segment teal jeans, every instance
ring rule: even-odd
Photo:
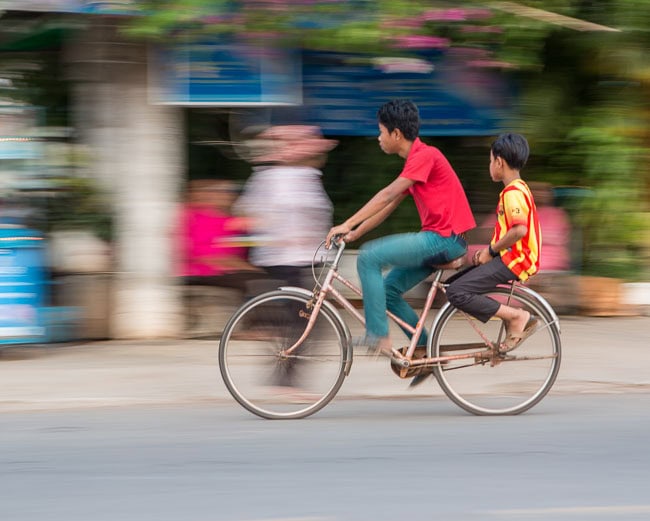
[[[455,235],[444,237],[434,232],[425,231],[416,233],[408,233],[392,235],[368,242],[362,246],[357,261],[357,268],[363,292],[363,300],[367,334],[371,337],[386,337],[389,333],[389,325],[386,313],[387,309],[413,327],[417,324],[418,315],[404,299],[402,295],[428,277],[434,271],[433,264],[443,264],[463,255],[467,250],[467,244],[461,236]],[[423,333],[418,344],[426,344],[426,332]],[[392,268],[384,277],[383,272],[388,267]]]

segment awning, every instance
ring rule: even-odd
[[[120,15],[137,14],[139,11],[132,0],[107,0],[103,1],[97,0],[5,0],[0,3],[0,8],[9,11],[25,11],[73,13],[93,14],[116,15]]]

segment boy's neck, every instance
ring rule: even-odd
[[[414,141],[410,141],[404,139],[400,146],[398,153],[398,155],[404,159],[406,159],[408,156],[413,145]]]
[[[521,178],[519,169],[517,170],[506,168],[503,175],[502,180],[502,181],[505,187],[515,180]]]

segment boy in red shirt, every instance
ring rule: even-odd
[[[476,226],[465,192],[455,172],[445,157],[437,148],[425,144],[419,140],[419,113],[415,104],[407,100],[392,100],[378,110],[379,144],[384,153],[398,155],[406,160],[403,170],[397,178],[374,196],[359,210],[342,224],[332,227],[327,237],[328,246],[333,236],[342,236],[346,242],[355,241],[384,221],[409,194],[413,197],[421,220],[420,232],[395,234],[365,243],[360,250],[357,266],[362,288],[366,328],[365,343],[389,357],[393,352],[386,313],[387,309],[414,327],[419,317],[403,298],[403,294],[428,277],[435,270],[431,265],[446,263],[465,254],[468,247],[462,234]],[[384,279],[382,270],[388,267],[392,268]],[[427,344],[424,332],[419,344]]]

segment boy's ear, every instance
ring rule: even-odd
[[[395,128],[392,133],[396,139],[400,139],[403,138],[403,134],[401,130],[399,128]]]

